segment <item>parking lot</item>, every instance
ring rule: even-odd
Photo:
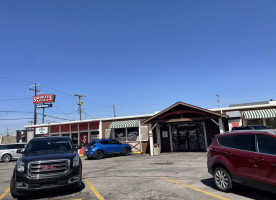
[[[216,199],[231,199],[235,200],[252,199],[258,199],[262,200],[275,199],[275,194],[265,192],[241,186],[238,186],[233,193],[224,193],[217,190],[213,182],[212,176],[207,172],[206,163],[206,152],[196,153],[186,153],[164,153],[159,156],[140,155],[120,156],[116,156],[106,157],[101,160],[88,160],[82,156],[83,166],[83,185],[81,190],[62,190],[33,194],[24,198],[27,199],[43,199],[60,200],[64,199],[73,200],[104,199],[149,199],[153,200],[166,199],[185,199],[189,200]],[[9,186],[10,180],[15,163],[14,161],[8,163],[0,162],[0,170],[1,174],[0,185],[0,200],[6,200],[13,199],[9,191]]]

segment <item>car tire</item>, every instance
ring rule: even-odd
[[[14,177],[12,177],[10,183],[10,192],[12,196],[12,197],[17,198],[19,198],[23,196],[24,195],[17,193],[19,192],[16,192],[15,186]]]
[[[129,155],[130,151],[128,148],[124,148],[122,154],[122,155],[127,156]]]
[[[79,189],[81,188],[82,184],[82,167],[80,167],[79,174],[79,178],[78,183],[76,188]]]
[[[2,160],[5,162],[10,162],[12,158],[13,157],[9,154],[5,154],[2,156]]]
[[[98,160],[102,159],[103,157],[103,152],[102,151],[99,151],[95,152],[94,158]]]
[[[223,168],[219,167],[217,167],[214,171],[214,180],[217,187],[220,191],[226,192],[230,192],[232,190],[233,186],[232,179],[228,171]]]

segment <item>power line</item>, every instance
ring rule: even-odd
[[[99,105],[110,108],[112,108],[112,106],[107,105],[99,103],[94,102],[86,99],[87,102]]]
[[[11,78],[4,77],[0,76],[0,79],[11,80],[11,81],[24,82],[30,84],[34,83],[33,82],[22,80]]]
[[[17,118],[15,119],[0,119],[1,121],[8,120],[29,120],[34,118]]]
[[[22,111],[0,111],[0,112],[7,113],[32,113],[34,112]]]
[[[59,114],[63,114],[67,115],[68,114],[72,114],[78,112],[78,111],[71,112],[69,113],[65,113],[57,112],[51,109],[49,111]]]
[[[95,119],[95,117],[93,117],[86,112],[84,112],[84,113],[93,119]]]
[[[32,98],[21,98],[19,99],[0,99],[0,101],[11,101],[24,100],[28,100],[26,99],[30,100]]]
[[[67,120],[70,121],[75,121],[72,119],[66,119],[58,117],[56,117],[49,115],[44,115],[46,118],[46,116],[49,117],[56,119],[66,120],[67,122]],[[39,114],[40,114],[40,113],[39,112]],[[41,113],[41,115],[42,115],[42,114]]]

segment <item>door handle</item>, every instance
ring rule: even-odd
[[[260,157],[259,158],[255,158],[256,162],[259,163],[264,161],[264,158]]]
[[[232,153],[230,152],[226,152],[224,153],[227,157],[232,155]]]

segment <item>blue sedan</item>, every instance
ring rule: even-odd
[[[88,159],[93,158],[98,159],[102,159],[104,155],[109,154],[116,154],[129,155],[131,151],[131,146],[127,144],[123,144],[113,139],[97,139],[99,140],[94,140],[89,143],[85,149],[84,154]]]

